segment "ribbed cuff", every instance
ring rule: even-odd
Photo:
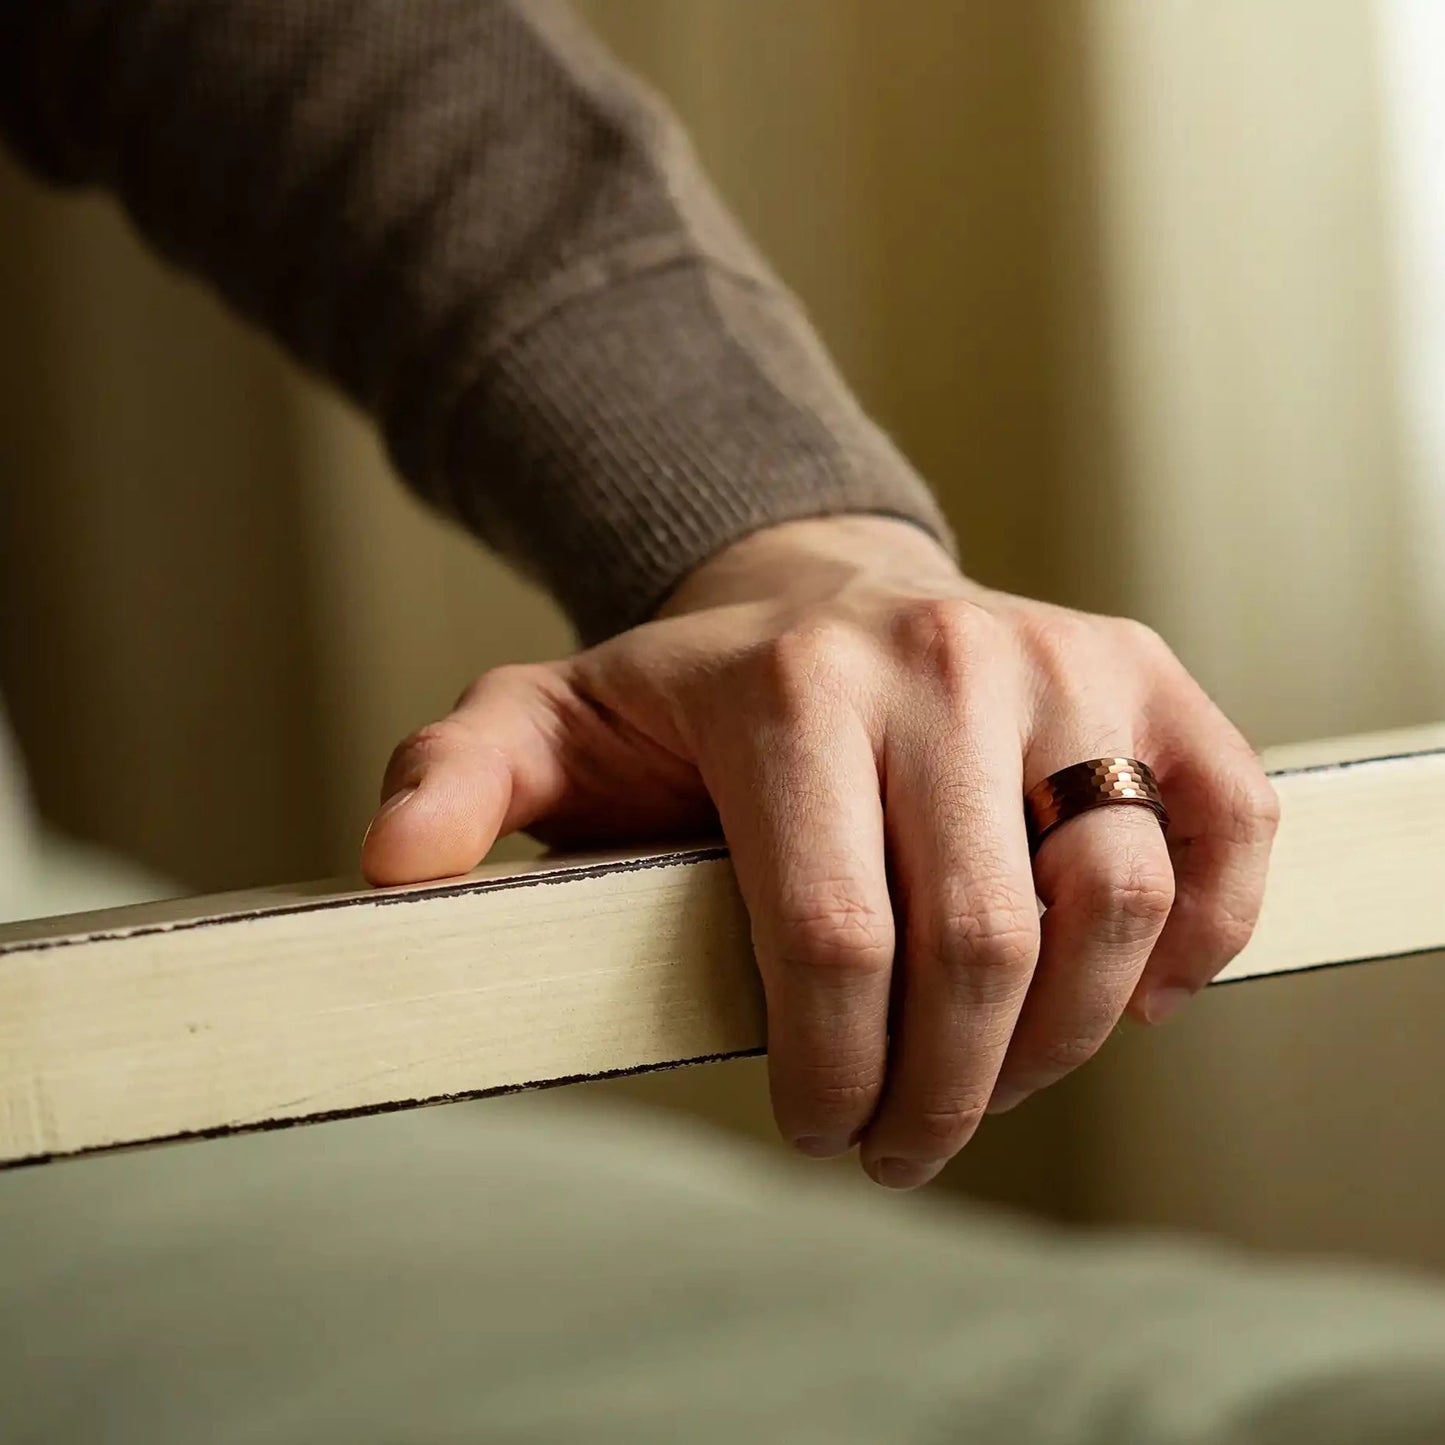
[[[766,526],[800,518],[849,513],[883,514],[912,521],[951,547],[949,531],[930,492],[879,429],[862,414],[793,302],[705,261],[689,259],[621,278],[570,299],[493,353],[453,415],[442,484],[461,518],[540,581],[564,607],[585,642],[600,640],[647,619],[688,572],[734,540]]]

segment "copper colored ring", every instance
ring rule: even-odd
[[[1031,852],[1036,851],[1048,833],[1080,814],[1101,806],[1124,804],[1148,807],[1154,812],[1162,829],[1167,829],[1169,818],[1155,776],[1147,765],[1135,759],[1116,757],[1080,762],[1055,772],[1027,792],[1025,799],[1025,812]]]

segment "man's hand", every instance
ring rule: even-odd
[[[825,1158],[859,1144],[866,1171],[892,1188],[924,1184],[969,1140],[985,1112],[1004,1110],[1091,1058],[1126,1011],[1156,1023],[1211,979],[1247,941],[1259,912],[1278,802],[1252,751],[1157,636],[1141,625],[992,592],[965,579],[938,545],[909,523],[851,516],[783,524],[741,540],[689,576],[655,620],[563,662],[500,668],[474,682],[451,715],[413,735],[394,752],[362,856],[367,878],[384,885],[467,872],[503,834],[526,828],[550,843],[630,842],[695,834],[722,824],[748,908],[766,992],[773,1105],[780,1129],[803,1152]],[[1168,845],[1151,813],[1135,806],[1099,808],[1061,826],[1030,859],[1021,800],[1031,785],[1077,760],[1137,756],[1155,769],[1172,818]]]

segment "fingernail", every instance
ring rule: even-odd
[[[400,789],[385,800],[370,822],[363,840],[363,846],[376,826],[384,819],[393,815],[417,793],[417,786],[413,785]]]
[[[800,1152],[811,1158],[820,1159],[834,1158],[847,1153],[852,1146],[852,1141],[842,1136],[801,1136],[793,1140],[794,1147]]]
[[[986,1110],[986,1114],[993,1115],[1005,1113],[1014,1108],[1030,1096],[1032,1091],[1013,1087],[1001,1086],[995,1089]]]
[[[899,1158],[884,1158],[875,1162],[870,1169],[871,1177],[882,1186],[890,1189],[907,1190],[926,1184],[939,1174],[947,1161],[918,1161]]]
[[[1148,994],[1144,1002],[1144,1011],[1147,1022],[1152,1025],[1161,1024],[1174,1014],[1193,997],[1194,990],[1186,986],[1171,985],[1158,988]]]

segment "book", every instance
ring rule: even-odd
[[[0,926],[0,1168],[124,1146],[280,1126],[761,1052],[766,1022],[745,913],[724,847],[633,850],[482,867],[464,878],[388,890],[328,882],[166,902]],[[1248,948],[1220,975],[1219,984],[1445,949],[1445,726],[1276,749],[1266,757],[1284,812],[1260,924]]]

